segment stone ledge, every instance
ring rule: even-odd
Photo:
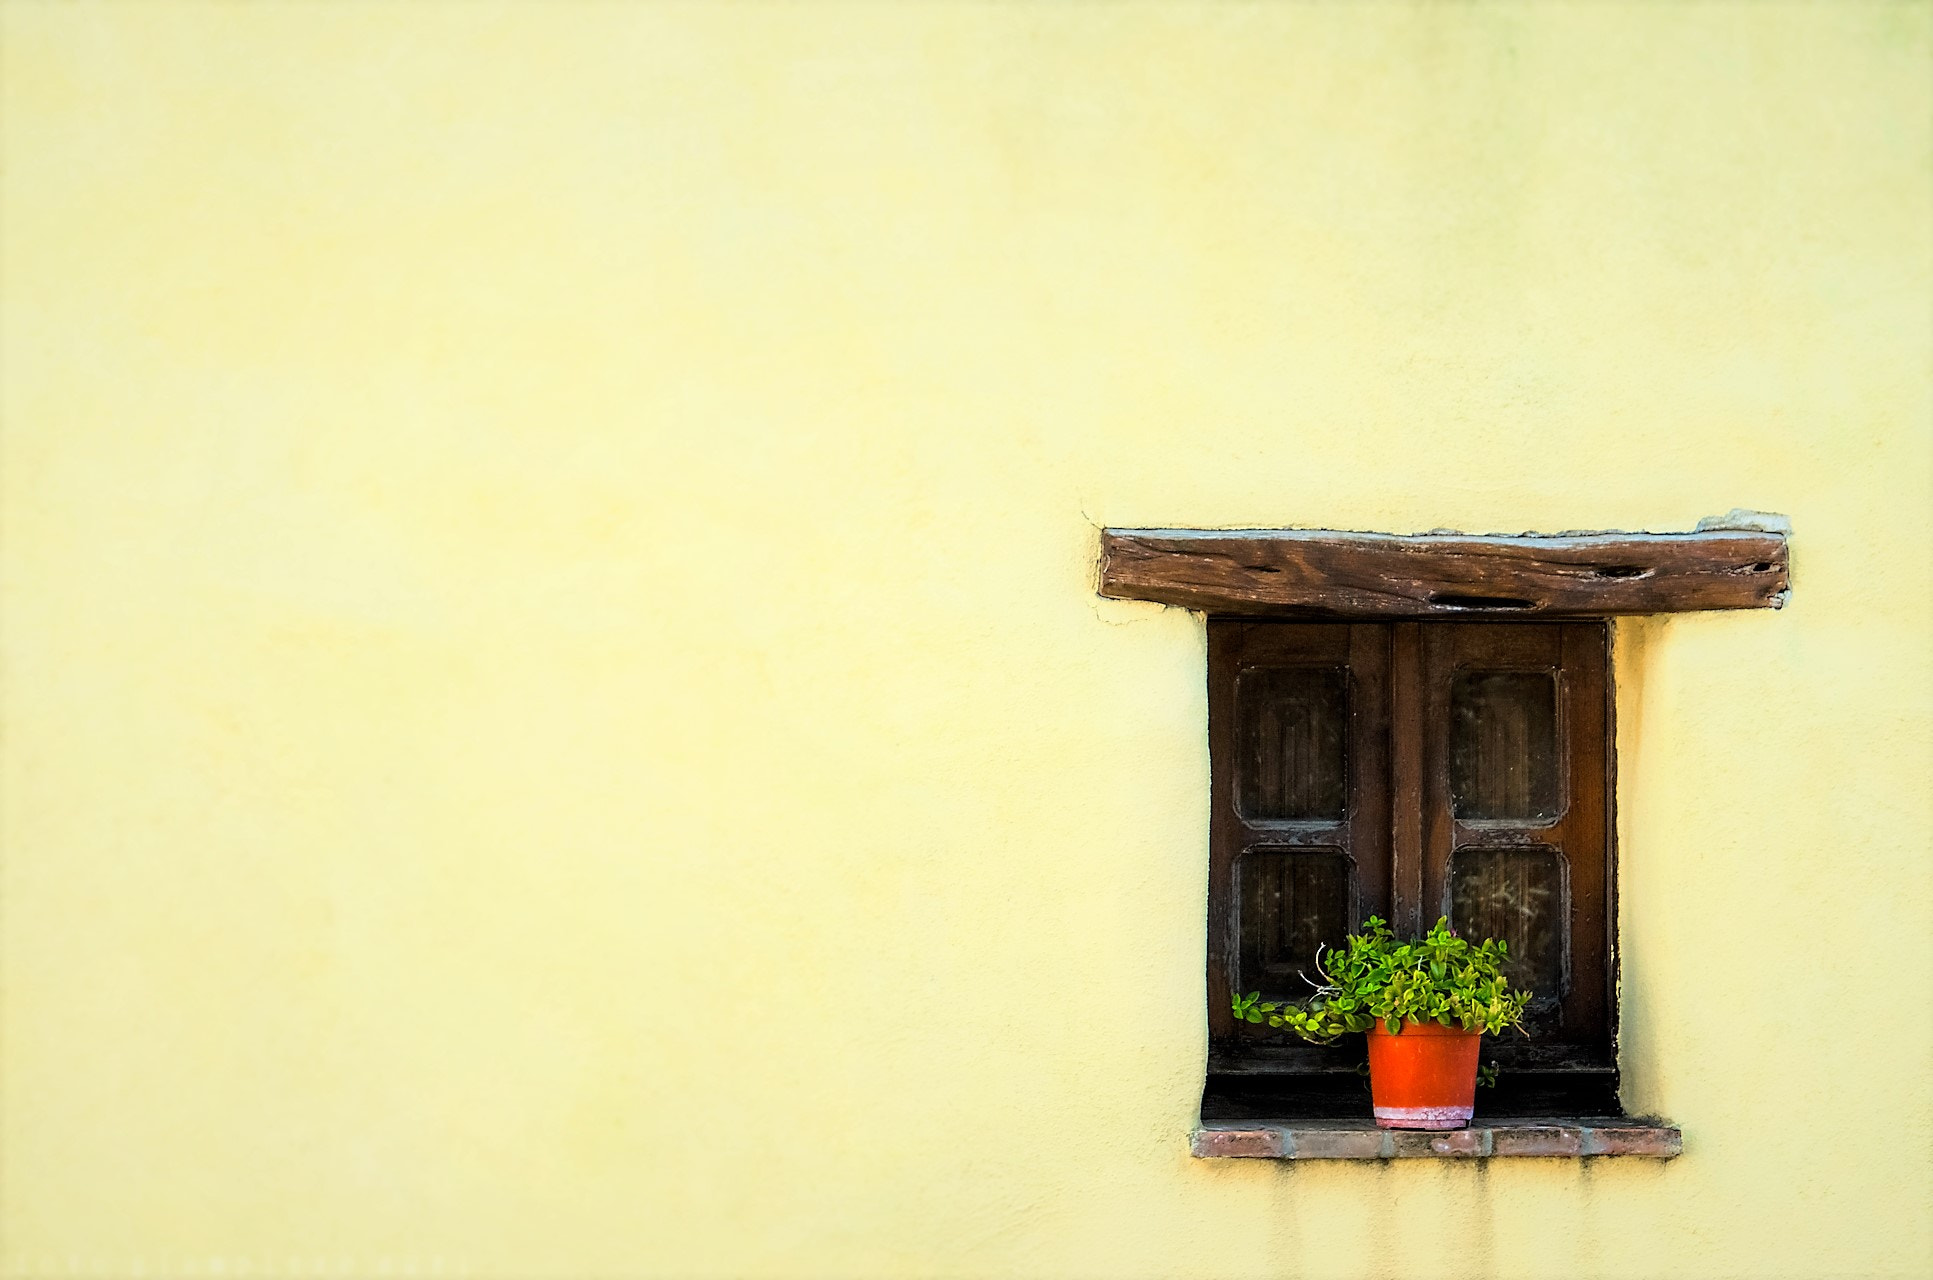
[[[1501,1120],[1448,1131],[1383,1130],[1367,1120],[1316,1120],[1278,1123],[1216,1122],[1197,1128],[1192,1135],[1191,1152],[1197,1158],[1234,1158],[1351,1160],[1509,1158],[1574,1158],[1607,1156],[1670,1159],[1682,1153],[1682,1135],[1677,1127],[1653,1118],[1622,1118]]]

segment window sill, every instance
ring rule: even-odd
[[[1449,1131],[1383,1130],[1367,1117],[1357,1120],[1303,1120],[1274,1123],[1243,1121],[1206,1123],[1192,1133],[1191,1150],[1196,1158],[1250,1158],[1296,1160],[1381,1160],[1411,1158],[1439,1159],[1622,1156],[1666,1160],[1682,1153],[1682,1134],[1676,1126],[1652,1118],[1504,1119]]]

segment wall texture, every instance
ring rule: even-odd
[[[0,1271],[7,1276],[1925,1276],[1933,1266],[1933,595],[1933,6],[1595,5],[216,3],[4,3],[3,750],[0,904]],[[1201,619],[1093,595],[1097,524],[1286,524],[1382,529],[1680,528],[1736,505],[1793,518],[1795,591],[1786,610],[1619,625],[1625,1036],[1629,1100],[1685,1126],[1677,1162],[1295,1167],[1187,1156],[1201,1069],[1206,783]]]

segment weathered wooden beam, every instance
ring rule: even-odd
[[[1425,618],[1567,617],[1780,607],[1788,589],[1787,537],[1782,528],[1708,528],[1686,533],[1594,533],[1545,536],[1400,535],[1304,530],[1105,529],[1102,540],[1100,592],[1103,596],[1154,601],[1212,613],[1344,617]]]

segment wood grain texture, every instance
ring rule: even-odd
[[[1619,533],[1546,536],[1393,535],[1302,530],[1241,530],[1105,529],[1101,540],[1100,595],[1147,600],[1213,613],[1346,618],[1553,618],[1780,607],[1789,585],[1787,539],[1783,532],[1720,530],[1665,534]]]
[[[1470,935],[1477,922],[1455,916],[1454,876],[1461,855],[1513,850],[1554,856],[1560,863],[1556,911],[1539,922],[1556,948],[1557,988],[1538,987],[1526,1024],[1531,1037],[1501,1036],[1486,1048],[1508,1072],[1537,1065],[1614,1068],[1615,989],[1610,944],[1616,933],[1608,896],[1613,882],[1610,756],[1614,746],[1607,714],[1610,653],[1609,627],[1601,621],[1570,621],[1549,625],[1496,624],[1418,625],[1424,639],[1421,656],[1424,843],[1422,895],[1429,920],[1437,910],[1451,910],[1452,924]],[[1458,814],[1452,795],[1453,690],[1461,673],[1498,671],[1551,673],[1558,696],[1556,739],[1545,744],[1559,779],[1559,800],[1551,817],[1479,818]],[[1528,947],[1531,936],[1511,938],[1512,950]]]
[[[1388,797],[1386,788],[1388,627],[1375,624],[1289,624],[1210,620],[1208,682],[1211,791],[1207,988],[1211,1045],[1217,1056],[1291,1072],[1353,1072],[1361,1047],[1319,1047],[1273,1031],[1263,1035],[1231,1018],[1229,992],[1264,988],[1272,974],[1242,972],[1243,961],[1257,958],[1257,947],[1242,945],[1243,875],[1274,857],[1300,852],[1339,856],[1352,870],[1344,930],[1357,928],[1367,915],[1388,916]],[[1310,668],[1346,672],[1345,803],[1330,816],[1281,819],[1243,811],[1244,773],[1263,763],[1241,745],[1239,704],[1241,675]],[[1271,995],[1300,996],[1309,988],[1298,979],[1288,990],[1272,990]]]

